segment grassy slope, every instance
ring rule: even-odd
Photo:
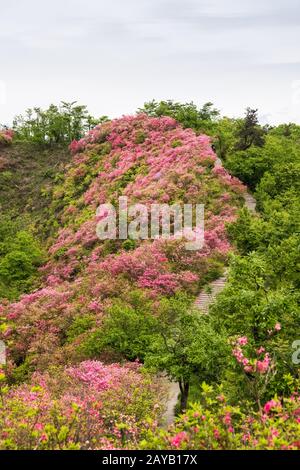
[[[50,203],[51,188],[55,183],[55,177],[60,173],[64,171],[65,164],[71,159],[69,151],[65,148],[55,148],[47,149],[28,143],[15,142],[11,146],[0,148],[0,210],[3,212],[8,212],[15,216],[19,216],[29,215],[29,222],[39,226],[39,235],[45,234],[41,227],[47,219],[47,208]]]

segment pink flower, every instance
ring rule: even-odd
[[[264,405],[264,410],[267,414],[268,413],[274,408],[279,407],[281,406],[280,402],[277,401],[273,399],[269,401]]]
[[[261,374],[266,373],[270,365],[270,359],[268,354],[267,352],[263,360],[261,361],[258,360],[256,363],[256,370]]]
[[[240,344],[238,345],[243,346],[247,344],[248,342],[248,338],[244,336],[245,337],[241,337],[237,339],[237,344]]]
[[[263,353],[264,351],[265,353],[265,348],[261,346],[261,347],[256,350],[257,355],[259,355]]]
[[[268,333],[270,337],[274,332],[277,332],[281,330],[281,325],[278,321],[275,325],[273,330],[268,330]]]
[[[164,256],[159,256],[157,259],[158,262],[163,263],[168,261],[168,259]]]
[[[183,431],[181,432],[179,432],[175,437],[171,438],[171,445],[177,448],[179,448],[182,442],[187,440],[187,433]]]
[[[256,365],[256,369],[258,372],[262,374],[266,372],[268,368],[268,365],[265,364],[264,361],[257,361]]]
[[[4,338],[6,338],[11,335],[12,331],[13,333],[13,328],[9,327],[2,333],[2,334]]]
[[[36,430],[40,431],[44,429],[44,428],[43,424],[39,423],[36,423],[35,428]]]
[[[97,312],[99,312],[101,309],[101,304],[96,300],[94,300],[90,302],[88,306],[90,310]]]
[[[239,363],[243,363],[242,362],[244,358],[243,352],[242,351],[240,347],[236,347],[238,348],[233,349],[232,353],[235,358],[236,358]]]
[[[224,402],[225,401],[225,397],[222,393],[221,395],[218,395],[217,398],[220,402]]]
[[[251,437],[249,432],[245,433],[242,437],[243,442],[245,442],[249,441]]]
[[[231,416],[230,412],[227,412],[224,417],[224,424],[228,425],[227,426],[231,425]]]
[[[271,428],[270,432],[272,437],[272,438],[280,436],[279,435],[279,431],[277,429]]]

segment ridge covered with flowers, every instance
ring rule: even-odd
[[[156,399],[164,394],[154,380],[149,380],[138,364],[125,362],[124,367],[115,363],[129,358],[109,349],[98,348],[98,336],[109,313],[116,303],[124,315],[132,305],[146,315],[155,316],[162,300],[173,297],[182,292],[189,295],[191,303],[203,285],[220,275],[232,248],[227,236],[226,224],[235,220],[238,208],[242,205],[244,186],[216,164],[216,156],[211,147],[209,136],[197,135],[192,129],[183,129],[172,117],[151,118],[141,114],[134,117],[125,117],[97,126],[82,139],[69,145],[74,158],[63,175],[57,179],[49,212],[49,224],[56,233],[48,242],[48,260],[41,269],[43,280],[40,288],[14,302],[3,301],[0,306],[1,336],[7,347],[7,361],[4,377],[13,388],[2,387],[3,405],[1,417],[4,431],[0,437],[2,448],[81,448],[86,444],[87,448],[110,448],[136,444],[147,430],[156,425],[161,409]],[[142,203],[149,207],[150,203],[205,204],[205,245],[200,251],[185,250],[185,241],[174,238],[150,240],[99,240],[96,233],[97,218],[96,209],[102,203],[117,204],[119,196],[127,196],[128,204]],[[80,443],[77,437],[80,428]]]
[[[33,135],[21,144],[18,130],[14,144],[1,150],[2,168],[23,167],[20,175],[33,174],[37,197],[33,199],[31,188],[10,184],[13,172],[5,171],[0,175],[5,184],[1,201],[5,204],[12,198],[13,218],[19,207],[16,199],[36,214],[36,231],[47,244],[48,255],[35,260],[32,270],[20,249],[32,257],[34,244],[28,234],[15,236],[16,221],[9,226],[2,222],[0,281],[5,296],[13,278],[17,286],[8,299],[0,301],[0,338],[4,343],[7,361],[0,374],[0,449],[299,449],[299,352],[295,335],[299,319],[298,241],[295,231],[298,211],[299,127],[294,125],[263,129],[258,125],[255,110],[248,109],[245,120],[215,119],[215,113],[193,113],[194,107],[168,102],[158,106],[153,101],[139,115],[109,121],[105,119],[84,137],[78,132],[64,157],[46,133],[43,140],[49,151],[44,151]],[[120,195],[128,197],[128,204],[205,204],[204,246],[199,251],[187,251],[185,239],[113,239],[100,241],[96,233],[96,226],[103,215],[95,212],[101,203],[110,203],[117,208]],[[190,307],[200,290],[210,296],[211,282],[223,275],[230,256],[226,286],[206,316]],[[177,383],[180,389],[174,425],[162,430],[164,402],[166,398],[165,377]],[[245,208],[237,214],[244,198],[245,187],[219,164],[209,138],[199,132],[210,128],[218,155],[228,170],[256,190],[257,214],[249,214]],[[29,273],[41,272],[32,281],[20,283],[20,275],[27,266]],[[12,133],[4,131],[2,140],[5,146],[11,142]],[[48,171],[57,160],[62,166]],[[48,162],[37,166],[37,158]],[[197,122],[190,121],[191,111]],[[246,137],[251,139],[250,149]]]
[[[80,360],[80,346],[94,329],[100,328],[107,311],[116,297],[125,300],[133,289],[141,290],[155,310],[161,296],[170,296],[182,289],[195,296],[201,285],[220,272],[230,250],[225,224],[234,220],[237,209],[241,204],[244,187],[237,179],[233,178],[222,168],[215,167],[216,158],[207,136],[197,134],[190,129],[184,129],[171,118],[150,118],[144,115],[126,117],[97,126],[78,142],[73,142],[70,147],[74,157],[61,184],[54,188],[52,214],[61,227],[49,248],[49,260],[42,270],[44,277],[44,286],[35,292],[23,296],[15,303],[1,306],[1,314],[6,320],[2,328],[2,337],[9,346],[8,368],[13,375],[15,369],[47,368],[49,364]],[[205,247],[198,251],[187,251],[182,240],[131,241],[114,240],[100,241],[96,234],[96,210],[99,204],[108,202],[115,203],[120,195],[128,196],[129,203],[138,202],[148,205],[153,202],[184,203],[205,203]]]

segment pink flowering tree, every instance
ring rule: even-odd
[[[262,398],[265,396],[266,392],[276,373],[276,365],[274,359],[272,359],[270,355],[263,346],[256,348],[250,345],[247,337],[243,336],[236,339],[233,344],[232,354],[238,365],[238,370],[241,372],[244,379],[244,384],[248,393],[255,401],[260,411],[262,406],[261,404]],[[280,327],[278,323],[277,328]]]
[[[266,260],[262,254],[257,252],[251,252],[248,256],[242,256],[234,255],[231,263],[228,282],[225,288],[220,294],[210,312],[216,323],[224,326],[228,332],[228,336],[233,338],[246,336],[249,344],[245,349],[249,359],[254,359],[257,350],[262,346],[273,356],[269,359],[276,359],[276,378],[271,373],[269,387],[273,391],[266,393],[290,394],[285,377],[289,372],[294,378],[298,376],[298,364],[293,364],[291,346],[295,337],[295,330],[299,325],[299,307],[294,288],[282,281],[279,282],[272,269],[272,264]],[[251,346],[252,350],[246,351]]]

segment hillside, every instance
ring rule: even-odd
[[[48,218],[48,208],[51,202],[51,193],[56,181],[64,171],[65,165],[71,158],[70,154],[66,148],[61,146],[53,148],[42,146],[31,142],[19,141],[15,136],[12,141],[11,134],[8,139],[3,139],[1,144],[1,131],[0,133],[0,285],[0,299],[5,298],[12,300],[17,299],[21,293],[32,291],[40,285],[40,277],[38,269],[46,261],[46,241],[50,234],[54,234],[57,229]]]
[[[142,359],[143,352],[137,343],[135,351],[125,347],[101,344],[101,330],[108,314],[115,307],[125,314],[135,308],[142,322],[154,316],[162,299],[172,297],[181,291],[189,292],[190,302],[205,282],[219,276],[231,247],[226,237],[225,222],[234,220],[237,209],[241,204],[244,187],[224,170],[213,167],[216,157],[211,149],[208,136],[198,136],[191,130],[184,130],[171,118],[149,118],[141,114],[136,117],[126,117],[97,127],[79,142],[71,146],[74,156],[60,184],[54,187],[48,218],[59,224],[60,228],[49,249],[49,262],[42,268],[44,283],[41,289],[22,297],[18,302],[2,306],[2,317],[6,319],[2,327],[2,337],[9,346],[7,374],[12,382],[29,380],[32,372],[39,370],[44,374],[54,367],[96,358],[106,362],[128,359]],[[200,251],[185,251],[184,240],[151,240],[124,242],[120,240],[99,241],[96,234],[96,209],[99,203],[115,201],[120,195],[127,195],[130,202],[174,202],[204,203],[206,210],[205,247]],[[82,363],[78,370],[87,367]]]
[[[49,195],[51,188],[55,183],[55,179],[64,171],[64,166],[70,159],[70,153],[64,148],[44,148],[38,145],[26,142],[13,142],[13,144],[0,146],[0,206],[1,210],[7,213],[11,213],[15,217],[22,216],[20,217],[29,216],[32,224],[39,223],[41,229],[42,225],[46,223],[47,217],[46,210],[49,204]],[[41,230],[38,235],[43,235]]]
[[[251,214],[243,208],[247,187],[220,165],[209,137],[179,124],[172,116],[150,116],[139,114],[103,123],[70,145],[70,153],[58,147],[42,150],[31,143],[5,142],[1,149],[2,164],[1,179],[10,171],[15,173],[19,185],[8,185],[0,191],[8,213],[20,212],[26,221],[25,229],[38,236],[46,255],[31,259],[33,270],[39,268],[39,282],[16,285],[22,295],[12,294],[13,302],[3,298],[0,305],[1,337],[6,346],[7,360],[1,376],[2,391],[0,447],[6,449],[67,449],[164,448],[181,449],[297,447],[299,398],[295,395],[297,367],[287,366],[293,325],[297,323],[297,242],[294,234],[297,197],[286,181],[297,172],[297,163],[283,179],[278,164],[286,137],[270,132],[263,147],[236,151],[228,145],[226,165],[247,181],[250,162],[256,170],[256,160],[264,152],[266,161],[275,140],[281,147],[275,159],[272,152],[273,174],[260,172],[261,181],[257,193],[260,205],[268,200],[263,213]],[[204,204],[205,226],[203,248],[196,250],[186,250],[186,238],[99,239],[96,229],[106,213],[96,211],[100,204],[111,204],[116,207],[120,196],[128,198],[128,206],[141,203],[146,210],[153,204]],[[165,381],[161,374],[178,383],[181,391],[180,411],[185,412],[172,427],[160,432],[166,397]],[[15,247],[12,227],[8,236],[4,229],[4,247],[15,250],[4,255],[15,262],[17,252],[27,256],[25,265],[18,257],[18,269],[28,265],[28,255],[40,253],[35,240],[17,231]],[[209,299],[221,279],[223,290],[226,274],[227,284],[212,308],[198,302],[201,311],[192,307],[200,291],[204,299]],[[277,185],[278,201],[271,203],[265,193],[275,194],[273,173],[281,184]],[[284,246],[290,246],[291,263],[284,262]],[[274,211],[285,215],[280,221],[274,218]],[[290,147],[297,149],[298,141],[289,140]],[[278,262],[269,263],[277,249]],[[281,420],[286,419],[286,428],[279,431]],[[285,191],[293,195],[287,206]],[[7,268],[0,265],[0,275],[6,275]],[[284,395],[283,399],[272,398],[277,392]],[[217,124],[221,133],[224,121]],[[233,142],[232,131],[227,140]]]

